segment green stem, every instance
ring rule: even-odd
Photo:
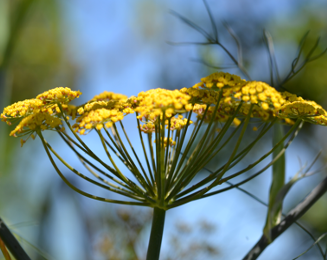
[[[165,216],[166,211],[162,209],[154,207],[153,217],[151,231],[148,249],[147,256],[146,260],[157,260],[159,259],[161,244],[164,226]]]

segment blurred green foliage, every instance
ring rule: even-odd
[[[0,106],[4,107],[9,104],[21,100],[32,97],[55,86],[59,86],[63,83],[74,86],[77,68],[66,52],[62,36],[63,32],[60,10],[58,1],[54,0],[45,1],[35,0],[21,0],[9,1],[1,1],[0,16],[2,20],[0,31],[1,37],[0,46]],[[0,153],[2,159],[0,162],[3,166],[0,171],[1,175],[9,172],[8,165],[10,165],[10,158],[13,152],[17,147],[17,142],[8,137],[10,129],[1,123],[0,129],[1,133],[0,139],[2,143]]]
[[[321,39],[315,52],[315,54],[321,53],[323,51],[327,48],[327,36],[326,34],[327,22],[325,18],[325,9],[312,9],[302,6],[294,16],[295,17],[290,17],[291,23],[283,23],[283,20],[273,24],[273,33],[275,42],[278,42],[280,46],[290,44],[299,43],[301,39],[306,32],[309,32],[304,48],[304,54],[308,54],[310,50],[316,43],[317,39]],[[318,59],[310,63],[292,80],[288,82],[285,86],[286,89],[291,92],[302,96],[306,99],[313,100],[326,107],[327,103],[326,99],[327,93],[327,55],[323,55]],[[294,53],[296,50],[294,47]]]
[[[76,74],[76,66],[71,60],[65,49],[65,44],[62,38],[63,34],[62,18],[60,6],[60,2],[53,0],[46,1],[34,0],[2,0],[0,3],[0,105],[1,109],[11,103],[30,98],[41,92],[55,86],[59,86],[63,83],[74,86]],[[16,177],[13,173],[17,165],[17,160],[19,160],[19,155],[14,155],[20,147],[17,141],[9,137],[9,133],[11,128],[2,123],[0,127],[0,176],[1,180],[0,185],[0,211],[3,214],[15,208],[15,203],[25,197],[20,188]],[[15,224],[9,218],[8,225]],[[36,203],[35,209],[41,206]],[[31,250],[32,246],[26,246]]]

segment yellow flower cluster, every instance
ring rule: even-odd
[[[196,87],[192,87],[194,88],[182,88],[180,91],[190,96],[191,97],[190,102],[190,103],[203,104],[209,104],[216,105],[218,101],[219,96],[219,92],[218,91],[203,89],[199,89]]]
[[[85,113],[90,111],[104,108],[109,110],[113,109],[120,110],[126,109],[125,108],[126,103],[121,101],[113,100],[111,101],[91,101],[87,103],[83,106],[78,108],[77,112],[81,115]],[[126,112],[127,113],[128,113],[127,109]]]
[[[239,78],[238,76],[222,72],[218,72],[201,79],[201,82],[196,84],[190,89],[182,89],[181,91],[190,95],[195,103],[210,105],[216,105],[219,97],[218,90],[222,90],[222,102],[219,103],[219,107],[214,121],[224,122],[228,117],[232,115],[236,108],[242,102],[239,116],[245,116],[249,113],[251,105],[254,105],[251,113],[251,117],[259,118],[264,121],[268,121],[274,118],[284,119],[286,123],[292,124],[294,119],[300,118],[309,122],[323,125],[327,125],[327,113],[323,108],[312,101],[307,101],[302,98],[287,92],[279,92],[274,88],[263,82],[252,81],[248,82]],[[203,105],[195,105],[193,111],[198,114],[198,118],[202,118],[204,112],[207,106]],[[209,122],[215,107],[210,106],[205,117],[205,122]]]
[[[10,134],[10,136],[18,137],[17,136],[17,134],[24,133],[24,134],[33,133],[39,126],[41,130],[55,129],[53,128],[55,128],[62,124],[62,122],[60,118],[49,115],[51,114],[45,113],[40,113],[31,114],[23,119],[22,120]]]
[[[111,92],[106,91],[96,96],[83,106],[79,107],[77,110],[78,114],[81,115],[76,121],[76,124],[73,125],[74,131],[79,133],[83,135],[89,133],[93,129],[101,130],[104,127],[108,128],[112,127],[114,123],[123,119],[125,115],[135,112],[131,107],[131,100],[128,100],[126,95],[118,94]]]
[[[1,116],[2,121],[9,122],[8,120],[15,118],[19,118],[27,116],[33,113],[38,110],[43,106],[43,102],[41,100],[37,99],[30,99],[28,100],[20,101],[13,104],[5,108]]]
[[[320,106],[313,101],[309,101],[288,92],[280,92],[263,82],[252,81],[248,82],[235,75],[221,72],[217,72],[206,77],[192,87],[178,90],[154,89],[139,93],[138,96],[128,98],[124,95],[106,91],[96,96],[84,105],[77,107],[67,104],[72,100],[80,96],[81,92],[61,87],[44,92],[35,98],[15,103],[5,108],[1,116],[1,120],[9,124],[16,120],[22,120],[10,135],[14,136],[32,133],[38,129],[53,129],[61,125],[61,121],[63,116],[72,116],[73,120],[78,112],[76,122],[73,126],[74,130],[80,134],[85,134],[94,129],[100,130],[104,127],[111,128],[115,122],[120,121],[128,114],[138,112],[138,117],[144,124],[140,126],[140,130],[145,133],[155,133],[155,127],[161,120],[165,120],[166,129],[179,131],[187,126],[187,119],[183,118],[182,114],[190,111],[194,112],[199,120],[203,119],[207,123],[211,121],[214,114],[213,122],[225,122],[234,115],[234,125],[238,125],[241,121],[237,118],[243,118],[251,112],[251,116],[266,121],[270,121],[276,117],[291,125],[295,120],[299,118],[312,123],[323,125],[327,125],[327,112]],[[61,112],[60,106],[64,111],[64,115]],[[193,123],[190,119],[189,124]]]
[[[120,100],[127,100],[127,96],[120,94],[115,93],[111,92],[105,91],[100,94],[93,97],[94,98],[89,101],[103,101]]]
[[[36,98],[44,102],[44,104],[49,103],[68,103],[74,99],[79,97],[81,94],[81,92],[79,91],[73,91],[69,88],[58,87],[58,88],[53,89],[45,92],[37,96]]]
[[[138,119],[143,119],[155,121],[158,117],[163,115],[165,112],[165,117],[169,118],[173,116],[177,113],[180,113],[192,110],[192,104],[188,103],[191,98],[190,96],[178,90],[153,89],[145,92],[142,92],[136,97],[134,102],[137,104],[134,110],[139,113]]]
[[[262,108],[265,110],[279,108],[285,101],[277,90],[271,87],[267,84],[263,82],[259,82],[253,81],[254,82],[249,82],[249,83],[242,87],[241,91],[235,94],[234,93],[234,98],[238,98],[244,101],[245,102],[253,104],[257,104]]]
[[[45,92],[39,95],[34,99],[30,99],[18,102],[6,107],[1,115],[1,119],[10,125],[15,121],[21,119],[21,120],[14,130],[9,134],[12,136],[22,136],[34,133],[38,128],[42,130],[54,129],[62,124],[61,115],[61,111],[58,105],[59,102],[66,115],[75,116],[76,110],[75,106],[69,105],[67,103],[75,98],[78,98],[81,93],[78,91],[73,91],[68,88],[59,87]]]
[[[220,90],[221,92],[221,99],[218,110],[216,114],[215,121],[224,122],[234,113],[236,109],[242,101],[242,104],[239,116],[246,116],[249,110],[251,104],[255,104],[252,110],[251,117],[257,117],[265,121],[267,121],[273,118],[274,110],[279,107],[284,101],[280,93],[266,83],[253,81],[252,82],[248,82],[235,75],[227,74],[229,73],[218,72],[201,79],[201,82],[193,86],[193,88],[184,90],[187,93],[192,96],[196,103],[200,103],[210,105],[216,105],[218,101]],[[202,114],[207,106],[195,106],[194,110],[202,119]],[[206,122],[210,121],[214,107],[209,107],[205,120]]]
[[[150,133],[154,133],[155,131],[155,124],[152,122],[150,121],[142,125],[140,125],[140,130],[145,133],[149,134]]]
[[[217,72],[203,78],[201,78],[201,82],[194,85],[193,88],[203,87],[204,85],[208,88],[214,88],[216,87],[220,89],[226,86],[233,87],[241,87],[247,82],[238,76],[227,73],[221,72]]]
[[[283,92],[282,95],[286,102],[280,107],[276,113],[279,118],[300,118],[311,123],[322,125],[327,125],[327,114],[325,110],[319,105],[316,102],[304,100],[302,97],[298,97],[295,95],[288,92]]]
[[[191,96],[179,90],[154,89],[139,93],[139,95],[130,99],[134,104],[134,110],[140,114],[136,117],[146,124],[140,125],[140,130],[145,133],[151,133],[155,132],[155,124],[158,123],[157,118],[163,119],[163,116],[165,116],[165,123],[168,129],[169,120],[170,118],[170,130],[181,130],[187,123],[187,119],[180,115],[176,118],[174,115],[187,112],[191,110],[193,106],[191,102],[190,103]],[[191,124],[192,120],[188,123]]]
[[[101,109],[92,110],[83,114],[84,115],[78,118],[77,117],[76,123],[73,127],[75,132],[77,132],[82,135],[88,133],[85,131],[89,130],[89,131],[93,129],[101,130],[104,126],[108,128],[112,127],[114,123],[123,119],[124,117],[124,113],[116,109],[112,109],[100,108]]]

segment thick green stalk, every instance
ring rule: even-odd
[[[269,198],[269,205],[267,213],[266,223],[263,232],[270,241],[270,233],[269,235],[270,230],[280,222],[282,213],[282,201],[278,198],[280,190],[284,187],[285,181],[285,153],[272,165],[272,181],[270,189]],[[274,124],[273,141],[273,147],[282,139],[284,135],[283,126],[280,124]],[[278,147],[273,153],[273,157],[276,157],[283,148],[283,143],[278,146]]]
[[[160,251],[164,227],[165,215],[166,211],[162,209],[154,207],[153,217],[151,231],[148,248],[146,260],[158,260],[160,255]]]

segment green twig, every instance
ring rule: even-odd
[[[307,197],[288,213],[286,217],[276,226],[270,230],[270,235],[271,241],[263,234],[256,244],[247,254],[242,260],[254,260],[258,258],[260,254],[264,251],[267,246],[279,236],[287,229],[305,213],[310,209],[321,196],[327,192],[327,177],[319,183],[311,192]]]

